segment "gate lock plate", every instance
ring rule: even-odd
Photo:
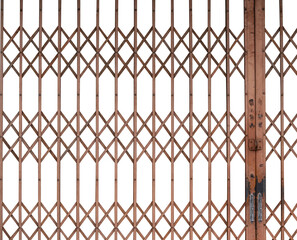
[[[262,139],[249,139],[248,143],[248,147],[250,151],[255,151],[262,150]]]

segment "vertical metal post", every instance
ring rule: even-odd
[[[23,60],[23,0],[20,0],[20,31],[19,42],[20,46],[19,47],[20,51],[19,64],[19,154],[18,158],[19,162],[19,196],[18,211],[19,217],[18,215],[19,225],[19,240],[22,240],[22,188],[22,86],[23,70],[22,66]]]
[[[231,234],[230,212],[231,210],[231,202],[230,181],[230,130],[230,51],[230,41],[229,14],[229,0],[225,0],[225,8],[226,36],[226,112],[227,110],[226,117],[226,131],[227,135],[226,144],[227,169],[227,240],[230,240]]]
[[[155,54],[156,48],[156,26],[155,28],[156,20],[155,8],[156,8],[155,0],[152,0],[152,53],[152,106],[152,138],[153,136],[152,145],[152,229],[152,240],[156,240],[156,185],[155,181],[156,173],[155,169],[156,161],[156,110],[156,96],[155,98],[156,90],[156,52]]]
[[[79,236],[80,232],[79,233],[80,221],[80,31],[81,33],[80,26],[80,6],[81,8],[80,0],[77,0],[77,103],[76,124],[76,229],[76,239],[79,240]]]
[[[189,148],[190,168],[189,171],[190,180],[189,178],[190,186],[190,207],[189,211],[190,217],[189,215],[190,231],[190,240],[193,240],[193,51],[193,37],[192,16],[192,0],[189,0],[189,131],[190,135]]]
[[[171,118],[171,222],[171,240],[174,240],[174,0],[171,0],[171,31],[171,41],[170,45],[171,51],[171,114],[170,112]]]
[[[3,31],[4,21],[3,23],[4,17],[3,19],[4,13],[4,0],[1,0],[1,4],[0,23],[0,240],[3,240]]]
[[[266,240],[266,231],[265,222],[266,218],[265,211],[266,196],[265,187],[265,174],[266,167],[265,152],[265,86],[265,0],[255,0],[255,66],[255,78],[256,86],[255,90],[256,100],[255,99],[256,107],[256,116],[255,120],[256,128],[256,139],[261,139],[263,143],[263,147],[262,150],[256,151],[256,179],[257,209],[256,220],[257,218],[256,232],[256,236],[258,240]]]
[[[42,132],[41,134],[42,128],[42,121],[41,116],[42,118],[42,84],[42,0],[39,0],[39,40],[38,67],[38,240],[41,240],[41,142]]]
[[[211,195],[211,0],[208,0],[208,4],[207,29],[207,46],[208,52],[207,57],[208,67],[207,71],[208,77],[208,131],[207,129],[208,135],[208,239],[211,240],[211,233],[212,235],[211,228],[211,224],[212,220],[211,215],[212,202]]]
[[[114,159],[115,163],[114,173],[115,177],[114,188],[114,196],[115,200],[114,207],[114,219],[115,235],[114,239],[117,240],[118,234],[118,181],[117,183],[118,177],[118,58],[119,60],[118,53],[118,31],[119,33],[118,24],[118,15],[119,7],[118,0],[115,0],[115,119],[114,126],[115,130],[114,132],[115,136]]]
[[[280,103],[281,111],[280,109],[281,116],[281,120],[280,118],[281,124],[281,154],[281,240],[284,240],[284,224],[285,226],[284,207],[285,202],[284,195],[284,81],[283,60],[283,31],[284,33],[283,24],[283,1],[279,0],[280,23]]]
[[[245,0],[244,23],[245,45],[245,49],[246,53],[245,58],[245,123],[246,135],[245,144],[246,174],[245,198],[246,202],[245,208],[246,230],[245,234],[247,239],[256,239],[255,224],[256,224],[254,219],[255,213],[254,202],[255,194],[256,173],[255,164],[256,158],[254,151],[250,151],[248,147],[248,143],[249,139],[255,139],[255,116],[255,110],[255,84],[255,56],[254,52],[255,46],[255,22],[254,24],[255,16],[255,8],[254,0],[251,1]]]
[[[95,240],[99,240],[99,11],[100,9],[99,4],[99,0],[96,0],[96,155],[95,153],[96,161],[96,168],[95,173],[96,175],[95,192]]]
[[[61,158],[61,14],[62,0],[58,0],[58,66],[57,93],[57,125],[57,135],[58,139],[57,144],[57,240],[61,240],[61,180],[61,166],[60,162]]]
[[[134,45],[133,43],[134,51],[134,57],[133,55],[134,67],[133,73],[134,77],[134,97],[133,128],[133,239],[136,240],[137,238],[136,233],[137,235],[137,228],[136,230],[137,224],[137,0],[134,0]]]

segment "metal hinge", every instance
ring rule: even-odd
[[[248,147],[250,151],[255,151],[262,150],[262,139],[249,139],[248,143]]]

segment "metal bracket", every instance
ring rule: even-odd
[[[254,193],[250,194],[249,198],[250,204],[250,222],[254,222],[255,221],[255,217],[254,213],[255,207],[254,194],[252,194]]]
[[[258,199],[257,204],[258,220],[258,222],[262,222],[262,195],[263,194],[259,193],[258,192],[257,201]]]
[[[248,143],[248,147],[250,151],[255,151],[262,150],[262,139],[249,139]]]

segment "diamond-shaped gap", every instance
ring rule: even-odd
[[[226,207],[224,207],[224,208],[220,214],[221,216],[218,217],[213,223],[211,227],[214,232],[219,236],[225,235],[226,233],[226,229],[227,227],[224,221],[226,221]],[[218,214],[212,205],[211,214],[212,218],[212,222],[216,216]],[[222,207],[221,205],[217,206],[215,207],[220,211]],[[213,237],[215,237],[214,235]]]
[[[102,234],[106,237],[114,230],[113,222],[114,220],[114,208],[107,214],[109,217],[109,218],[106,216],[104,215],[106,214],[100,207],[98,212],[99,216],[99,228]],[[110,208],[105,208],[105,212],[106,211]],[[111,218],[111,222],[110,220]]]
[[[296,47],[293,45],[294,44],[290,42],[287,46],[285,50],[284,49],[284,54],[286,58],[287,58],[289,62],[293,62],[291,61],[295,58],[297,51]],[[285,61],[287,61],[286,59]]]
[[[244,51],[238,43],[237,42],[231,50],[230,53],[230,57],[232,57],[232,58],[235,62],[235,64],[234,64],[231,59],[230,61],[228,62],[232,65],[230,66],[231,72],[235,66],[236,63],[237,65],[239,61],[241,58],[241,62],[245,61],[244,60],[244,58],[242,58],[242,57],[244,53]]]
[[[140,143],[138,143],[138,154],[145,150],[147,153],[152,146],[151,135],[147,130],[148,129],[143,128],[140,132],[137,138]],[[149,151],[149,155],[151,156],[151,154]]]
[[[92,123],[96,122],[96,118],[97,117],[93,116],[90,119],[86,119],[87,122],[86,123],[82,117],[80,119],[80,135],[81,141],[82,141],[88,146],[93,142],[96,136],[95,134],[96,128],[91,127],[91,123]]]
[[[293,126],[290,126],[286,132],[285,135],[285,139],[288,143],[285,142],[285,144],[288,144],[292,146],[293,144],[296,140],[297,135],[297,131],[295,130]]]
[[[86,214],[80,206],[80,233],[84,235],[88,238],[92,233],[95,229],[95,207],[94,209],[92,205],[91,208],[86,208],[86,206],[83,206],[85,211],[87,212]],[[88,217],[85,216],[88,215]],[[92,219],[93,221],[93,222],[91,221]],[[92,210],[90,209],[93,208]]]
[[[65,221],[66,214],[62,209],[61,212],[61,231],[68,237],[75,231],[76,227],[75,223],[71,220],[69,216],[68,216]],[[74,221],[76,221],[75,212],[75,208],[74,211],[74,215],[72,211],[71,216],[72,217]],[[70,209],[71,208],[67,209],[70,210]]]
[[[193,146],[193,153],[194,157],[200,158],[199,157],[200,155],[203,156],[203,152],[207,157],[208,149],[207,137],[205,137],[204,141],[201,141],[201,143],[195,142],[195,140],[199,139],[199,135],[195,134],[194,133],[193,139],[194,137]],[[196,158],[193,160],[196,161]],[[196,145],[197,144],[199,145]]]
[[[12,86],[18,86],[19,82],[18,75],[19,77],[19,70],[20,62],[18,57],[13,63],[12,60],[9,63],[4,57],[3,62],[3,69],[4,75],[7,79],[11,79],[11,81],[14,81],[14,85]],[[4,89],[8,87],[10,85],[6,82],[8,81],[4,81]],[[11,94],[15,93],[19,93],[15,91],[16,89],[13,91],[10,92]],[[6,112],[9,113],[12,109],[10,110],[6,109]],[[18,106],[18,102],[16,102],[14,106]],[[5,108],[5,101],[4,102],[4,110]],[[5,95],[4,94],[4,98],[5,100]],[[9,65],[13,64],[12,65],[12,66]],[[12,104],[12,102],[9,103]]]
[[[212,53],[212,57],[210,65],[211,65],[211,74],[214,76],[218,77],[219,74],[219,77],[222,81],[225,80],[226,68],[226,60],[224,55],[221,59],[221,57],[214,56]],[[214,84],[211,86],[215,86],[218,84]],[[216,48],[218,48],[217,45]],[[214,82],[213,79],[212,82]],[[221,90],[222,92],[222,89]],[[214,94],[213,95],[214,97]]]
[[[272,217],[266,222],[267,230],[268,228],[273,235],[274,235],[278,232],[279,232],[280,227],[281,227],[277,220],[276,220],[274,216],[270,216]],[[275,213],[275,214],[280,221],[280,206]],[[270,215],[270,211],[266,209],[266,217],[268,218]],[[274,210],[274,207],[271,209]],[[271,208],[271,205],[270,206]]]
[[[194,207],[193,214],[193,219],[194,223],[193,227],[194,231],[194,235],[197,236],[197,233],[200,237],[204,236],[206,237],[208,235],[204,235],[208,230],[207,222],[208,220],[208,212],[207,207],[202,214],[203,215],[198,217],[199,214]],[[202,211],[200,208],[199,211]],[[205,220],[203,218],[204,216]],[[205,221],[206,219],[206,223]]]
[[[278,115],[277,119],[269,129],[266,133],[266,139],[268,139],[272,145],[275,145],[278,141],[280,137],[279,129],[281,128],[279,126],[280,122],[280,118]],[[266,119],[266,126],[269,127],[271,123],[268,119],[267,117]],[[266,143],[267,147],[271,149],[270,144]],[[277,149],[278,149],[279,144],[278,142],[276,150]],[[273,120],[272,121],[276,118],[275,117],[271,119]]]
[[[87,35],[87,39],[81,32],[81,54],[87,61],[88,62],[93,58],[96,53],[96,32],[91,33],[91,32],[85,34]],[[91,37],[90,37],[90,34],[92,34]],[[87,40],[89,37],[91,38]]]
[[[133,131],[134,113],[132,108],[127,107],[123,104],[122,106],[122,110],[121,108],[119,112],[118,110],[118,132],[120,132],[121,128],[123,132],[125,128],[127,128],[129,132]],[[126,107],[126,109],[124,108]]]
[[[47,216],[48,213],[42,208],[41,209],[41,222],[43,222],[42,226],[41,226],[43,230],[42,232],[41,230],[41,234],[45,237],[51,237],[54,233],[56,230],[57,225],[56,227],[57,220],[56,215],[57,217],[57,211],[56,207],[55,209],[51,214],[51,216]],[[52,209],[50,208],[46,210],[49,211]],[[53,219],[51,219],[51,217],[52,216]]]
[[[124,217],[124,214],[119,208],[118,213],[118,230],[124,237],[131,236],[129,237],[133,236],[128,234],[130,234],[133,230],[133,208],[129,211],[128,215]],[[129,207],[125,208],[124,209],[125,214],[128,211]]]
[[[142,204],[141,208],[144,213],[147,209],[149,207],[149,209],[147,213],[143,216],[142,217],[142,213],[138,207],[137,210],[137,222],[140,220],[140,221],[137,226],[138,232],[139,232],[144,236],[150,236],[148,235],[151,230],[152,226],[151,223],[152,225],[152,207],[150,206],[145,206],[147,205]],[[147,217],[148,219],[145,218]],[[139,219],[141,218],[141,220]]]
[[[296,230],[297,222],[295,218],[291,215],[290,211],[286,205],[285,204],[284,217],[285,215],[284,219],[286,220],[287,219],[289,220],[285,222],[285,227],[288,232],[292,235]],[[296,215],[297,211],[296,210],[292,213]],[[290,206],[291,210],[293,210],[293,206],[294,205]]]
[[[211,43],[212,53],[213,55],[217,55],[216,59],[222,59],[225,54],[225,50],[222,48],[225,47],[226,32],[225,29],[220,30],[222,31],[218,31],[214,33],[212,31],[211,36]],[[218,57],[219,56],[221,57]]]
[[[162,41],[161,37],[162,37],[163,39],[164,35],[162,36],[160,37],[157,33],[156,36],[156,54],[160,60],[164,63],[167,58],[170,54],[170,38],[171,34],[169,32],[163,42],[160,41]],[[160,61],[158,60],[157,59],[156,64]],[[157,67],[156,69],[158,69]]]
[[[184,59],[180,58],[178,59],[174,58],[174,67],[175,71],[174,72],[175,76],[184,78],[183,79],[189,79],[189,58],[188,56]]]
[[[47,126],[49,123],[42,117],[41,121],[42,127],[42,137],[45,142],[48,146],[49,148],[57,139],[57,133],[55,125],[56,127],[57,125],[57,116],[56,116],[51,124],[53,126]],[[48,149],[43,142],[42,145],[43,145],[42,150],[42,155],[44,155],[48,150]],[[54,144],[51,149],[52,153],[53,151],[56,156],[56,149],[55,145],[57,144]],[[50,121],[53,119],[51,118],[47,118],[48,121]],[[55,132],[56,130],[56,134]]]
[[[119,156],[124,152],[126,153],[123,155],[129,155],[133,156],[133,148],[134,144],[133,137],[132,133],[125,127],[122,132],[118,135],[118,146]],[[131,142],[132,140],[132,144]]]
[[[7,231],[3,231],[3,236],[7,233],[6,232],[11,236],[12,235],[17,231],[18,231],[18,208],[13,212],[12,216],[9,217],[7,221],[6,220],[9,213],[7,213],[5,208],[3,208],[3,222],[5,222],[5,224],[3,224],[3,230],[5,229]],[[16,223],[13,219],[13,217],[15,218],[17,222]],[[9,209],[10,211],[13,209]]]
[[[7,158],[11,158],[13,160],[14,158],[17,162],[19,159],[19,152],[18,154],[19,148],[19,142],[20,141],[16,140],[16,144],[12,147],[11,145],[7,146],[5,145],[7,144],[3,144],[3,161],[7,159]]]
[[[133,33],[128,36],[128,32],[124,37],[123,35],[119,33],[118,36],[119,56],[120,54],[121,56],[125,62],[129,59],[132,54],[133,56],[134,40],[134,35]],[[127,38],[129,39],[126,39]]]
[[[234,221],[231,226],[231,228],[234,233],[238,238],[239,236],[244,228],[245,228],[245,222],[242,221],[239,216],[236,216],[236,212],[231,208],[230,209],[230,218],[231,220],[229,221],[233,221],[234,218]],[[235,204],[235,201],[234,202]]]
[[[73,119],[72,117],[65,120],[64,117],[61,116],[61,137],[63,141],[64,141],[66,145],[69,145],[76,137],[76,117]],[[73,121],[70,123],[71,119]]]
[[[156,225],[156,231],[159,232],[155,235],[159,235],[159,233],[162,237],[162,239],[163,239],[165,235],[169,232],[170,232],[170,224],[166,221],[164,217],[161,218],[161,220],[159,220],[161,214],[156,209],[156,221],[158,221],[158,223]],[[169,208],[166,213],[167,213],[166,216],[170,223],[170,208]],[[162,211],[164,210],[163,208]],[[169,215],[168,213],[169,211]]]
[[[175,161],[179,161],[177,160],[182,159],[181,161],[183,161],[188,162],[189,156],[190,146],[189,141],[183,142],[176,141],[178,142],[176,143],[174,143],[174,149]],[[181,165],[182,167],[182,164]]]
[[[140,120],[139,116],[137,119],[137,127],[139,132],[137,136],[138,139],[144,147],[145,147],[150,140],[151,140],[152,136],[152,127],[151,129],[152,123],[152,116],[147,116],[145,117],[141,116],[142,120]],[[143,120],[144,122],[144,123],[142,122]],[[150,130],[151,132],[148,131]]]
[[[81,162],[85,160],[85,159],[89,159],[91,161],[95,164],[96,158],[96,146],[95,139],[90,145],[87,144],[83,144],[82,140],[79,145],[80,151],[80,156]],[[95,166],[94,167],[95,169]]]
[[[138,58],[141,58],[144,63],[151,57],[152,53],[151,41],[151,37],[152,33],[150,33],[146,36],[147,33],[144,33],[146,34],[142,36],[144,37],[148,37],[145,39],[143,39],[138,32],[138,37],[137,41],[138,45],[138,51],[137,49]],[[137,71],[138,71],[144,66],[138,62],[137,67]],[[147,68],[150,69],[151,64],[151,60],[145,65],[149,67]],[[141,43],[141,47],[140,45]]]
[[[109,33],[105,33],[106,35],[106,37],[100,32],[99,37],[99,41],[100,55],[106,60],[108,60],[114,53],[114,48],[113,50],[114,44],[114,32],[113,34]],[[108,37],[109,35],[111,37],[109,38]],[[108,38],[108,40],[106,39],[107,38]],[[120,35],[119,36],[120,38]]]
[[[194,33],[193,36],[193,52],[195,56],[195,58],[197,58],[200,64],[207,55],[207,50],[208,52],[207,45],[207,34],[205,34],[202,36],[200,34],[199,39],[198,39]],[[198,44],[197,45],[197,46],[194,45]],[[202,37],[202,39],[200,38]],[[200,41],[201,39],[201,43]],[[198,42],[199,40],[199,44]]]
[[[87,59],[86,61],[88,62],[86,63],[81,59],[81,65],[80,69],[81,77],[84,76],[85,79],[91,80],[90,82],[94,81],[93,82],[92,85],[94,85],[93,89],[94,93],[94,100],[95,98],[95,86],[96,68],[96,61],[95,52],[93,58],[92,56],[89,63]],[[100,72],[99,70],[98,72]],[[95,103],[95,100],[94,101]]]
[[[19,51],[13,42],[14,41],[18,47],[19,41],[19,31],[14,38],[4,50],[4,54],[10,59],[11,62],[19,53]],[[5,35],[3,35],[4,41],[3,39],[4,48],[10,39],[7,35],[6,33],[2,33]],[[11,37],[14,34],[10,34]],[[16,66],[18,66],[17,64]]]
[[[189,51],[187,47],[188,47],[189,38],[189,34],[186,34],[186,36],[182,35],[181,38],[181,40],[175,33],[175,39],[174,37],[175,45],[175,51],[174,53],[177,58],[182,62],[188,55],[190,53],[188,53]]]
[[[189,229],[189,207],[184,204],[182,208],[180,204],[177,205],[182,213],[179,212],[175,206],[174,211],[174,215],[175,223],[174,227],[176,232],[181,236],[183,236]],[[183,214],[183,212],[187,207],[187,209]],[[181,215],[185,215],[184,216],[180,217]]]
[[[14,125],[8,128],[6,132],[3,133],[3,136],[6,142],[8,142],[8,143],[11,147],[18,138],[19,123],[18,116],[12,124]],[[9,124],[4,116],[3,118],[3,125],[9,125],[10,123]],[[3,127],[4,132],[6,128],[7,127]],[[5,144],[2,145],[5,146]],[[11,118],[10,121],[12,120]],[[12,129],[15,128],[17,129]]]
[[[44,54],[48,59],[52,59],[56,56],[58,48],[58,28],[55,29],[54,28],[52,32],[47,32],[44,30],[43,29],[42,38],[42,45],[44,48],[42,51],[46,54]],[[48,58],[48,56],[49,56],[51,57]]]
[[[157,139],[163,147],[167,143],[170,138],[171,134],[171,117],[167,118],[168,115],[166,113],[166,117],[159,119],[160,118],[156,117],[156,130],[157,134],[156,137]],[[165,119],[167,121],[164,123]]]
[[[238,146],[241,142],[245,136],[245,135],[242,131],[239,126],[237,127],[236,127],[234,131],[232,133],[230,137],[232,141],[235,145],[236,146]]]
[[[219,155],[216,155],[216,157],[219,156],[224,156],[220,154],[222,154],[226,155],[226,144],[225,139],[226,141],[226,136],[222,129],[219,127],[213,132],[212,136],[212,140],[211,147],[212,156],[218,152],[216,151],[219,151]],[[224,119],[221,123],[221,125],[225,131],[225,116]],[[217,123],[216,122],[212,125],[214,128]]]
[[[29,214],[23,207],[22,210],[22,227],[24,232],[30,237],[35,235],[37,231],[38,224],[37,217],[38,208],[35,209],[32,213],[28,219]],[[32,209],[25,206],[30,213],[32,211],[34,207]],[[26,220],[25,224],[24,221],[24,220]],[[23,236],[26,238],[24,235]]]
[[[115,119],[112,112],[112,115],[108,117],[103,115],[104,116],[99,116],[99,127],[100,139],[104,144],[108,144],[113,140],[114,136],[114,119]],[[107,121],[111,120],[110,121],[110,122]],[[93,129],[95,129],[94,127]]]
[[[45,46],[46,47],[42,50],[43,56],[44,54],[42,61],[42,71],[45,71],[49,66],[48,62],[47,64],[45,60],[46,58],[49,63],[51,63],[56,57],[56,59],[52,64],[53,68],[56,69],[55,65],[57,61],[57,53],[58,55],[57,48],[56,39],[56,35],[55,33],[52,40],[56,46],[53,46],[53,43],[51,42],[46,43],[48,37],[44,36],[43,37],[44,40],[43,47]],[[45,43],[46,45],[46,46],[44,45]]]
[[[66,37],[65,32],[62,31],[61,38],[61,45],[63,49],[62,53],[64,57],[69,60],[72,56],[76,54],[77,38],[77,33],[74,34],[74,31],[76,31],[75,29],[73,32],[69,33],[66,32],[67,36]],[[70,39],[68,38],[73,37]]]
[[[38,48],[39,36],[38,32],[37,34],[32,33],[32,35],[28,35],[24,33],[23,34],[23,48],[24,54],[28,59],[31,62],[38,54]],[[28,39],[31,38],[33,37],[33,39]],[[34,37],[32,36],[34,35]],[[36,69],[38,69],[37,67]]]
[[[178,115],[174,117],[174,124],[175,138],[179,140],[177,141],[183,143],[187,141],[189,137],[189,119],[190,119],[189,115],[181,116],[182,115]]]

